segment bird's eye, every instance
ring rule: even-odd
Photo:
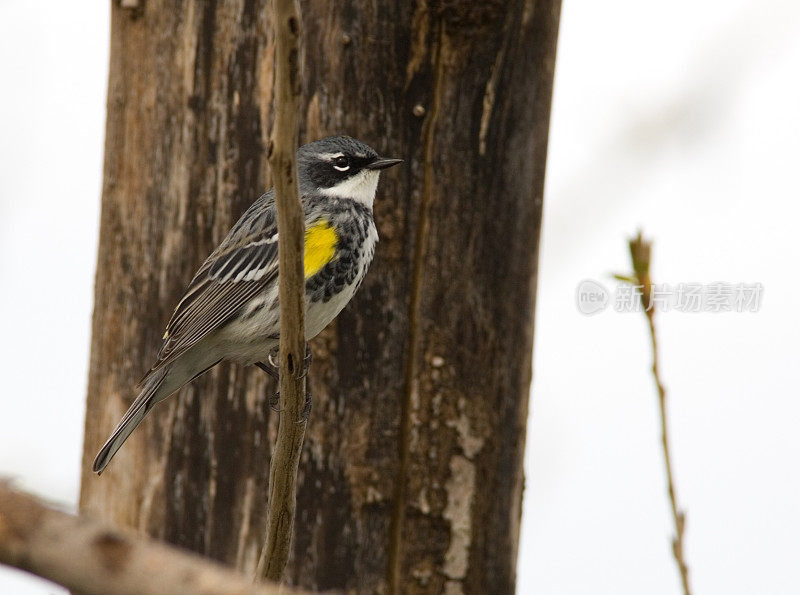
[[[334,168],[341,172],[347,171],[350,167],[349,161],[347,157],[343,156],[338,156],[334,161]]]

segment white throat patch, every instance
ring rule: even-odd
[[[346,198],[352,199],[365,205],[372,209],[377,187],[380,172],[375,170],[364,169],[357,174],[345,180],[330,188],[320,189],[320,193],[330,196]]]

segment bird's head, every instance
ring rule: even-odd
[[[371,207],[375,196],[380,170],[399,164],[403,159],[381,158],[369,145],[350,137],[332,136],[306,144],[298,149],[298,168],[301,193],[318,193],[355,200]]]

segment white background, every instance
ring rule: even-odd
[[[797,331],[800,327],[796,229],[800,218],[800,3],[790,0],[675,1],[671,2],[565,0],[559,41],[537,305],[532,406],[526,463],[527,478],[519,569],[520,594],[676,594],[680,587],[669,544],[671,529],[644,317],[607,311],[588,318],[575,309],[575,288],[583,278],[597,279],[614,290],[608,274],[629,269],[626,240],[640,225],[654,240],[654,277],[661,282],[761,282],[765,288],[760,313],[694,314],[670,312],[658,316],[679,498],[688,511],[687,553],[696,594],[800,593],[800,456]],[[73,507],[77,500],[101,178],[108,43],[108,2],[74,3],[0,0],[0,310],[3,314],[0,354],[4,376],[0,425],[0,473],[49,498]],[[61,593],[59,587],[14,571],[1,570],[0,593]]]

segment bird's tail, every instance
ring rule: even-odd
[[[156,372],[147,379],[141,392],[122,418],[113,432],[95,458],[93,465],[93,471],[99,475],[103,472],[110,461],[129,436],[150,411],[155,404],[162,400],[157,393],[162,386],[169,370],[169,365]]]

